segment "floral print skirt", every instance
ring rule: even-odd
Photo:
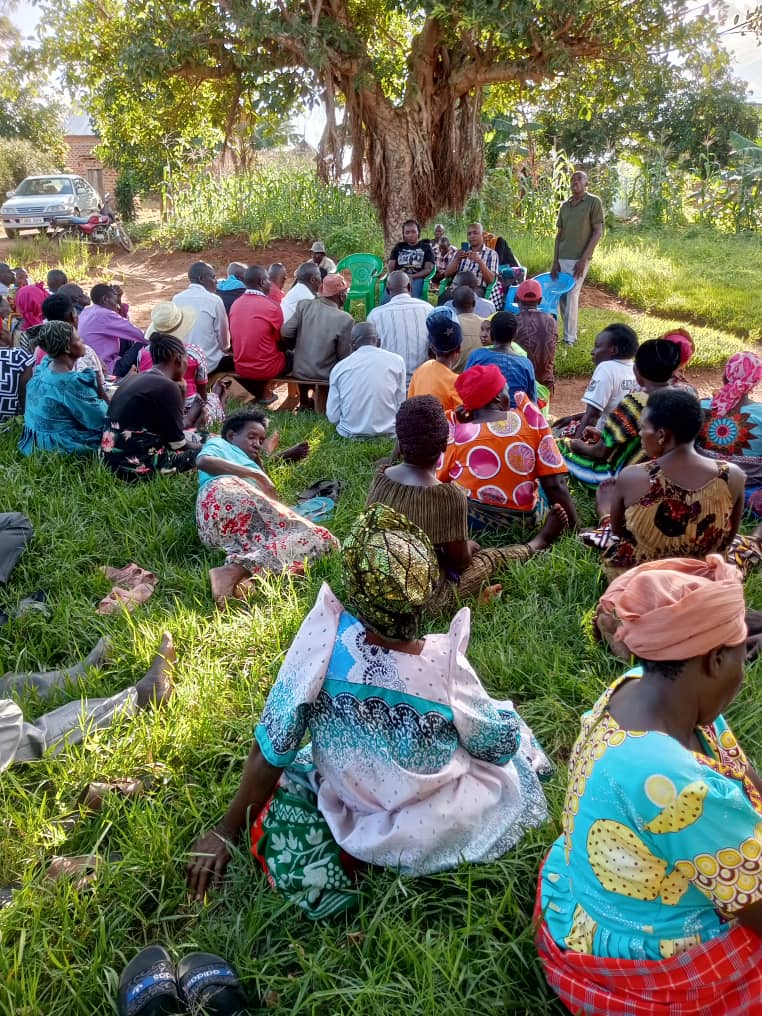
[[[314,524],[287,506],[266,496],[252,483],[237,477],[221,476],[207,483],[199,493],[196,509],[196,519],[200,539],[205,546],[226,551],[226,564],[237,564],[253,574],[262,571],[278,573],[297,570],[304,562],[312,562],[340,547],[338,540],[324,527]]]
[[[100,449],[104,462],[116,475],[125,480],[134,481],[152,478],[156,474],[172,474],[189,471],[194,468],[198,450],[174,451],[164,445],[160,437],[145,430],[121,430],[116,422],[110,422],[103,432]]]

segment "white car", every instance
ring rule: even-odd
[[[88,215],[99,210],[100,195],[87,181],[75,174],[50,174],[26,177],[14,191],[7,192],[8,199],[0,209],[3,227],[8,238],[13,239],[23,230],[46,231],[54,217],[68,215]]]

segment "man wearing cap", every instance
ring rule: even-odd
[[[366,321],[354,325],[351,334],[353,352],[334,366],[330,374],[326,412],[328,420],[336,425],[337,433],[343,438],[356,438],[395,435],[396,415],[406,396],[405,361],[397,354],[381,349],[378,334],[372,323]]]
[[[302,300],[314,300],[322,285],[322,277],[318,266],[312,261],[307,261],[298,267],[295,273],[295,283],[288,291],[280,304],[285,323],[295,313],[298,303]]]
[[[546,386],[552,395],[554,388],[554,361],[558,338],[558,328],[555,317],[538,309],[543,297],[541,285],[534,279],[524,281],[519,287],[516,298],[520,308],[517,318],[517,329],[515,342],[523,348],[534,367],[536,381]]]
[[[426,325],[429,338],[429,348],[434,359],[429,359],[416,369],[411,380],[408,391],[408,398],[425,395],[431,395],[438,399],[446,412],[457,408],[462,403],[455,387],[458,376],[453,369],[459,358],[462,340],[462,331],[458,322],[454,320],[448,311],[443,308],[435,311],[427,318]]]
[[[554,278],[561,272],[572,274],[575,280],[574,288],[560,299],[560,304],[564,325],[564,343],[570,346],[575,344],[577,339],[578,309],[580,294],[594,250],[603,233],[604,219],[603,207],[600,197],[587,193],[588,179],[584,172],[578,171],[571,176],[571,197],[562,204],[558,214],[553,263],[550,274]]]
[[[319,240],[314,242],[310,249],[312,260],[319,269],[323,279],[328,274],[332,274],[336,273],[336,265],[326,254],[326,249],[322,241]]]
[[[244,277],[247,266],[240,263],[234,262],[227,265],[227,277],[217,283],[216,293],[221,299],[225,307],[226,312],[229,318],[231,308],[236,299],[242,295],[245,290]]]
[[[411,294],[411,284],[409,276],[404,271],[394,271],[388,276],[386,289],[390,297],[389,302],[371,310],[367,318],[377,329],[382,348],[398,353],[405,360],[408,385],[414,371],[428,358],[428,335],[425,321],[434,308],[426,301],[413,298]]]
[[[336,363],[351,354],[351,336],[354,320],[343,308],[348,286],[342,275],[333,273],[324,278],[319,296],[313,300],[303,300],[298,303],[295,312],[281,327],[281,336],[284,341],[284,347],[294,351],[292,374],[297,379],[328,381],[332,369]],[[314,403],[309,396],[309,385],[300,385],[300,409],[314,409]]]
[[[209,372],[220,371],[232,372],[235,368],[233,358],[230,354],[230,333],[227,313],[223,301],[217,293],[217,279],[213,268],[209,264],[202,262],[195,262],[188,269],[189,286],[184,290],[173,297],[172,302],[180,308],[192,308],[196,313],[196,320],[187,338],[187,342],[197,345],[205,355]]]

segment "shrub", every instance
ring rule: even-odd
[[[119,173],[115,187],[115,197],[117,209],[122,221],[130,223],[134,221],[136,217],[135,199],[136,191],[133,173],[128,170],[124,170]]]
[[[56,164],[55,158],[48,152],[40,150],[38,146],[29,141],[18,139],[3,138],[0,147],[0,192],[3,196],[6,191],[13,189],[27,176],[35,174],[55,171],[60,168]]]

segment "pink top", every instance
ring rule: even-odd
[[[206,358],[202,350],[196,344],[186,344],[188,359],[188,368],[184,376],[186,384],[186,400],[197,394],[197,385],[207,383],[208,379],[208,374]],[[138,368],[140,372],[148,371],[153,367],[153,363],[149,348],[147,345],[140,353],[138,359]]]

